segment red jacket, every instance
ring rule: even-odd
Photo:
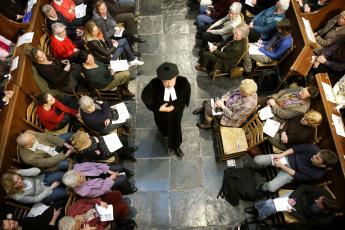
[[[52,105],[50,110],[49,111],[45,110],[43,106],[38,106],[37,109],[37,114],[40,121],[43,126],[49,130],[54,130],[63,119],[65,113],[71,114],[73,116],[77,116],[75,115],[79,112],[78,111],[67,106],[63,104],[56,99],[55,103]],[[56,109],[58,109],[62,112],[58,115]]]
[[[75,4],[73,0],[63,0],[61,6],[55,3],[55,1],[52,1],[52,6],[66,18],[68,22],[72,22],[75,18],[76,17],[74,9],[75,9]],[[71,9],[73,9],[73,11],[71,12],[68,11]]]
[[[74,53],[74,50],[76,47],[72,42],[67,36],[61,41],[57,39],[53,34],[51,37],[51,50],[54,57],[61,60],[65,59],[69,59]]]

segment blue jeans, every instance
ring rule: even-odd
[[[269,200],[260,201],[254,204],[255,207],[258,211],[260,221],[261,220],[263,220],[272,215],[276,213],[277,212],[274,204],[272,199],[267,199]]]
[[[126,176],[120,175],[121,176],[117,176],[112,187],[112,190],[116,190],[118,186],[119,186],[125,182],[126,180]],[[124,172],[124,167],[122,165],[116,164],[110,164],[109,166],[109,170],[117,172]]]
[[[44,203],[48,204],[56,201],[65,199],[67,196],[67,192],[65,187],[60,185],[61,186],[56,187],[50,195],[43,200]],[[55,181],[61,182],[64,172],[45,172],[43,173],[44,177],[43,181],[46,186],[49,186]]]
[[[57,166],[59,171],[67,171],[70,163],[67,159],[62,161],[60,162],[59,162]]]
[[[121,54],[124,53],[125,53],[126,57],[128,61],[132,61],[136,58],[135,57],[131,48],[127,40],[128,39],[122,38],[118,40],[117,39],[118,45],[116,50],[112,55],[112,60],[114,60],[118,59]]]
[[[207,5],[200,5],[199,12],[199,14],[205,14],[205,12],[208,7]]]
[[[200,14],[197,16],[197,20],[196,18],[198,28],[203,28],[205,26],[210,24],[214,22],[214,21],[211,17],[204,14]]]
[[[59,137],[65,140],[65,141],[70,139],[71,135],[72,137],[73,132],[69,132],[59,135]]]

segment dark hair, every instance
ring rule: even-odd
[[[96,11],[98,11],[99,6],[106,3],[105,2],[104,0],[99,0],[95,2],[93,6]]]
[[[48,103],[48,97],[49,93],[45,92],[46,93],[43,93],[38,96],[37,97],[37,104],[41,106]]]
[[[81,50],[78,55],[78,57],[81,62],[82,63],[86,63],[86,61],[88,57],[89,54],[91,54],[90,52],[85,50]]]
[[[284,19],[278,22],[277,25],[277,29],[281,31],[281,33],[285,35],[290,34],[293,28],[291,23],[289,19],[285,18]]]
[[[310,94],[310,98],[313,99],[317,97],[319,93],[318,89],[313,85],[311,85],[307,87],[308,93]]]
[[[323,211],[324,210],[328,212],[335,212],[338,208],[338,206],[336,200],[332,198],[330,198],[326,196],[322,196],[321,203],[323,207]]]
[[[32,62],[37,63],[36,55],[38,51],[40,51],[46,54],[47,55],[41,48],[34,47],[32,46],[28,46],[27,51],[26,49],[26,54],[28,55]],[[48,56],[47,57],[48,59]]]
[[[325,166],[330,166],[334,165],[338,162],[338,158],[337,154],[332,151],[323,149],[324,150],[320,150],[320,157],[322,158],[323,164],[327,165]]]

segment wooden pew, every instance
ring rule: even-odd
[[[12,19],[9,19],[2,14],[0,12],[0,34],[7,38],[13,42],[15,43],[17,41],[14,39],[20,29],[24,29],[26,30],[29,26],[29,24],[25,24],[11,20]]]
[[[325,180],[329,180],[333,182],[330,186],[332,191],[334,191],[338,203],[341,208],[341,212],[345,212],[345,196],[343,195],[345,192],[345,160],[344,156],[345,152],[345,137],[336,134],[335,128],[333,124],[332,118],[332,114],[342,117],[336,109],[336,104],[331,102],[327,100],[322,84],[323,83],[327,84],[332,86],[331,82],[327,74],[327,73],[316,74],[316,80],[321,96],[312,101],[311,107],[316,110],[322,113],[324,119],[321,124],[319,130],[319,135],[323,138],[318,145],[322,148],[329,149],[337,153],[339,160],[339,164],[333,167],[331,171],[327,172]]]

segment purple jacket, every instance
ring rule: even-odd
[[[105,179],[98,178],[92,179],[87,181],[81,185],[74,188],[75,193],[82,197],[91,198],[102,196],[104,194],[111,191],[111,188],[115,182],[110,178],[109,177]],[[73,170],[83,173],[86,176],[98,176],[101,174],[105,173],[109,170],[109,166],[106,164],[91,162],[84,162],[86,163],[75,164]]]

